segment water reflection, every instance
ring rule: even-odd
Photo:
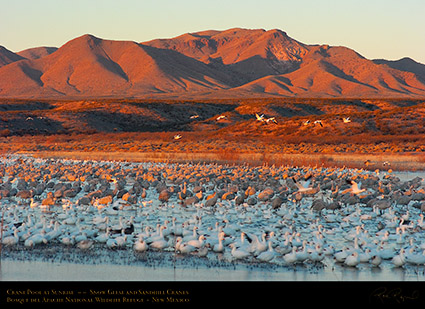
[[[354,268],[338,266],[334,267],[312,270],[301,267],[297,267],[276,271],[269,271],[246,269],[236,269],[232,270],[216,268],[196,268],[152,267],[117,265],[89,265],[69,263],[55,263],[36,261],[16,261],[4,260],[1,264],[1,280],[6,281],[122,281],[425,281],[424,267],[418,267],[406,269],[389,267],[366,267]]]

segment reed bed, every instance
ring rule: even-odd
[[[132,162],[155,162],[178,163],[190,162],[197,163],[240,164],[245,164],[253,166],[264,165],[273,165],[280,166],[284,165],[295,166],[313,166],[363,168],[371,170],[416,171],[421,171],[425,170],[425,154],[420,153],[402,154],[338,154],[325,154],[321,153],[305,154],[258,153],[216,152],[201,152],[197,153],[177,152],[108,152],[94,151],[90,152],[78,151],[39,151],[41,152],[26,153],[35,157],[46,158],[61,158],[81,160],[129,161]]]

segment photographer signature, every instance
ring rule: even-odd
[[[394,301],[398,303],[403,303],[407,301],[410,301],[419,299],[420,295],[418,290],[415,290],[410,293],[404,293],[402,289],[400,288],[395,288],[389,289],[385,287],[380,287],[373,291],[371,295],[370,294],[370,298],[374,298],[379,300],[383,303],[391,301]]]

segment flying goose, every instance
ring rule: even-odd
[[[265,118],[264,114],[260,115],[257,113],[254,115],[256,116],[256,120],[261,121],[261,122],[265,121],[264,116]]]
[[[293,176],[292,179],[297,187],[298,188],[298,192],[304,192],[309,191],[313,189],[313,187],[310,187],[310,186],[312,175],[310,175],[306,178],[305,178],[303,182],[301,183],[297,181],[296,180]]]

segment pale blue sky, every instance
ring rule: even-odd
[[[353,49],[369,59],[382,58],[394,60],[404,57],[410,57],[425,64],[425,0],[291,0],[211,0],[207,1],[195,0],[9,0],[0,0],[0,44],[15,52],[28,48],[39,46],[60,46],[78,36],[89,33],[104,39],[127,40],[141,42],[157,38],[169,38],[185,33],[211,29],[222,30],[237,27],[254,29],[262,28],[267,30],[277,28],[286,32],[290,37],[307,44],[317,44],[342,45]]]

